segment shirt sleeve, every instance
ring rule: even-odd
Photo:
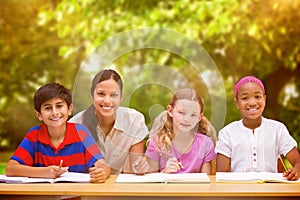
[[[229,137],[230,139],[228,132],[223,129],[221,129],[219,133],[217,142],[216,147],[216,153],[222,154],[227,157],[230,158],[231,158],[232,149],[230,145],[230,141]]]
[[[206,137],[206,141],[205,139],[206,146],[205,144],[207,150],[205,156],[204,160],[202,161],[205,163],[209,162],[217,157],[216,156],[214,145],[212,139],[210,137]]]
[[[89,131],[84,125],[80,124],[76,124],[76,128],[80,137],[85,148],[85,157],[87,164],[89,168],[92,167],[97,160],[104,158],[100,151],[100,150],[93,137]]]
[[[30,131],[29,131],[19,145],[16,150],[11,159],[16,161],[23,165],[32,166],[34,165],[34,156],[35,152],[34,147],[34,142],[30,136]]]
[[[290,134],[287,128],[284,124],[280,124],[279,130],[279,135],[277,143],[279,144],[279,150],[280,154],[284,154],[285,155],[295,147],[297,148],[297,143],[293,137]]]

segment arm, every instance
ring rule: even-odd
[[[209,175],[213,174],[212,173],[212,167],[211,160],[210,162],[204,163],[202,165],[200,171],[200,173],[207,173]]]
[[[283,175],[285,177],[289,180],[297,180],[299,179],[300,171],[300,158],[298,150],[297,150],[295,146],[293,149],[286,154],[286,157],[293,166],[293,168],[288,170],[289,171],[284,172]]]
[[[94,183],[101,183],[105,182],[105,181],[110,175],[111,169],[109,165],[108,165],[104,159],[100,159],[94,163],[94,167],[90,168],[89,171],[90,169],[91,182]]]
[[[131,172],[133,172],[134,165],[135,163],[139,158],[139,157],[143,157],[144,153],[144,140],[141,141],[131,146],[129,150],[130,160]]]
[[[231,172],[231,167],[230,165],[231,159],[227,157],[222,154],[217,153],[219,154],[217,154],[216,163],[216,171],[219,172],[217,171],[222,172]]]
[[[9,161],[6,168],[6,175],[9,176],[15,176],[34,177],[52,178],[56,178],[58,177],[62,174],[68,171],[68,167],[64,167],[60,168],[59,166],[37,167],[34,167],[20,164],[20,163],[14,160],[9,160]]]

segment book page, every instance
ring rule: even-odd
[[[210,183],[210,180],[207,174],[205,173],[182,173],[178,174],[166,174],[166,181],[170,183]]]
[[[81,173],[71,172],[67,172],[63,174],[62,173],[61,177],[55,179],[54,182],[72,182],[89,183],[90,181],[90,175],[87,173]]]
[[[186,173],[176,174],[156,173],[150,173],[148,174],[143,175],[127,174],[119,174],[116,180],[114,181],[117,183],[210,183],[210,179],[206,173]]]
[[[296,183],[300,183],[300,180],[294,181],[290,181],[283,177],[282,173],[261,172],[260,172],[217,172],[216,175],[216,182],[246,182],[244,183],[251,182],[255,183],[259,182],[259,183],[263,182],[267,182]]]

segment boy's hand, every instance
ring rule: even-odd
[[[147,173],[149,169],[149,165],[147,159],[145,157],[139,156],[136,161],[135,160],[132,166],[133,172],[138,175],[142,175],[146,173],[146,171]]]
[[[46,167],[47,171],[47,173],[45,177],[48,178],[57,178],[61,176],[63,174],[68,171],[68,167],[64,167],[56,166],[53,165],[51,166]]]
[[[107,176],[103,168],[95,167],[93,167],[89,169],[91,180],[89,181],[92,183],[104,183],[106,179]]]
[[[298,180],[299,178],[299,177],[295,169],[293,168],[288,169],[287,171],[283,172],[283,177],[285,177],[289,180],[293,180],[291,181]]]

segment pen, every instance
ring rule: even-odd
[[[60,160],[59,169],[63,168],[62,167],[63,161],[62,159]]]

